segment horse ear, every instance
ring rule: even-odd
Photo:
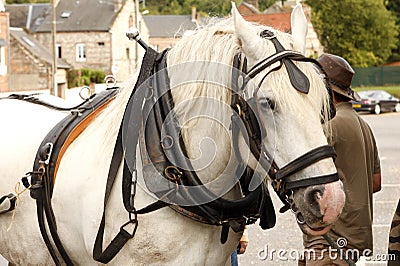
[[[244,19],[240,14],[236,7],[236,3],[232,2],[232,9],[231,14],[232,12],[234,22],[235,30],[236,35],[244,52],[248,57],[257,58],[257,55],[263,54],[262,52],[263,44],[262,40],[250,23],[244,20]]]
[[[293,10],[291,14],[291,26],[292,34],[294,41],[294,50],[301,52],[303,54],[305,54],[306,46],[306,37],[308,29],[308,23],[302,8],[301,4],[297,4]]]

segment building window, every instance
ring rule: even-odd
[[[58,58],[62,58],[62,49],[61,44],[56,44],[57,59]]]
[[[85,62],[86,60],[86,51],[85,44],[77,44],[76,47],[76,61],[79,62]]]
[[[104,47],[105,45],[105,43],[103,42],[99,42],[97,43],[99,47]]]

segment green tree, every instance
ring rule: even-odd
[[[400,1],[396,0],[386,0],[385,4],[388,10],[392,12],[396,18],[396,24],[399,29],[400,27]],[[397,47],[391,51],[393,52],[391,57],[390,57],[388,61],[392,62],[396,61],[400,61],[400,40],[398,37]]]
[[[204,15],[211,16],[223,16],[228,14],[231,8],[231,0],[166,0],[162,1],[156,0],[146,0],[146,9],[149,10],[151,15],[161,14],[166,15],[171,14],[175,14],[186,15],[191,14],[191,10],[193,6],[196,7],[197,12],[199,12]],[[241,0],[235,0],[236,4]]]
[[[277,1],[274,0],[259,0],[259,10],[262,11],[266,10],[267,9]]]
[[[337,54],[347,59],[349,63],[356,67],[360,67],[375,66],[384,63],[389,57],[397,44],[398,29],[395,23],[395,19],[392,13],[386,9],[382,0],[344,0],[340,1],[334,0],[327,0],[323,1],[317,0],[308,0],[305,2],[312,7],[312,21],[326,52]]]
[[[35,4],[33,3],[48,3],[51,1],[49,0],[6,0],[6,4],[18,4],[31,3]]]
[[[225,16],[229,14],[231,10],[231,0],[166,0],[162,1],[156,0],[145,0],[146,5],[145,9],[149,10],[150,14],[154,15],[159,14],[167,15],[172,14],[186,15],[191,14],[192,7],[196,7],[197,12],[201,13],[204,16]],[[275,2],[275,0],[259,0],[259,10],[265,10]],[[238,5],[243,0],[232,0]]]

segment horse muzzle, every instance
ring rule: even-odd
[[[343,190],[342,181],[336,181],[330,183],[312,186],[300,189],[294,193],[294,200],[297,205],[292,209],[296,214],[296,218],[299,225],[303,232],[310,235],[322,235],[329,231],[330,227],[337,219],[340,215],[345,201],[345,195]]]

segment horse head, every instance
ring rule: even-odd
[[[175,108],[188,156],[202,182],[219,195],[236,198],[233,193],[227,193],[237,179],[237,165],[247,165],[259,175],[268,175],[274,180],[272,184],[282,200],[296,212],[297,219],[303,230],[311,234],[324,234],[339,215],[344,203],[344,192],[333,161],[334,151],[327,144],[326,134],[329,130],[327,123],[332,105],[330,95],[319,68],[303,55],[306,47],[307,22],[300,5],[294,9],[291,17],[292,27],[292,34],[284,33],[271,28],[250,23],[244,20],[233,4],[233,18],[203,28],[192,34],[184,36],[168,53],[168,71]],[[246,130],[236,130],[231,116],[232,110],[238,114]],[[254,179],[246,189],[254,190],[258,184]],[[242,109],[252,109],[248,113]],[[253,118],[258,121],[247,122]]]
[[[261,104],[268,102],[272,115],[260,116],[266,132],[263,141],[266,151],[274,151],[272,155],[278,168],[288,170],[287,182],[298,182],[299,186],[294,185],[286,195],[293,204],[299,225],[304,232],[310,234],[322,235],[329,230],[329,225],[333,223],[341,213],[345,198],[341,181],[337,179],[319,183],[306,183],[311,179],[317,180],[327,176],[337,176],[337,172],[333,161],[332,156],[323,156],[313,162],[305,163],[313,150],[325,150],[318,147],[327,147],[327,139],[325,135],[329,130],[325,122],[329,119],[329,110],[332,106],[329,94],[322,75],[316,66],[308,62],[295,62],[296,68],[306,75],[311,84],[308,91],[295,90],[293,82],[290,77],[291,65],[284,64],[275,72],[273,68],[282,63],[277,62],[269,65],[263,62],[272,55],[278,53],[276,45],[271,39],[275,38],[288,50],[292,50],[304,54],[306,45],[307,21],[300,5],[295,7],[291,16],[292,35],[269,29],[272,35],[265,38],[259,34],[266,29],[255,26],[244,20],[233,4],[233,13],[235,28],[235,34],[240,44],[240,48],[246,56],[250,69],[249,73],[262,66],[252,80],[260,87],[257,100]],[[294,161],[299,165],[303,161],[303,165],[295,170],[290,168],[296,167]]]

